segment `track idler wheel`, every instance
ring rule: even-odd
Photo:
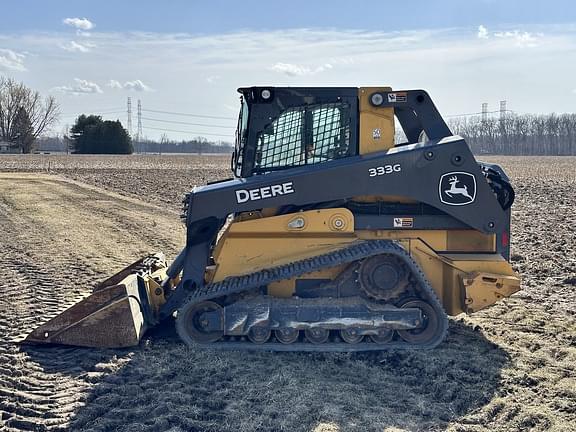
[[[263,344],[267,342],[271,336],[271,331],[269,328],[257,326],[250,327],[248,334],[248,339],[252,342],[256,344]]]
[[[363,338],[363,334],[360,334],[359,330],[355,328],[348,328],[346,329],[341,329],[339,332],[341,339],[345,342],[349,344],[356,344],[361,342]]]
[[[422,300],[408,300],[399,307],[404,308],[417,308],[421,310],[422,317],[423,321],[421,327],[408,330],[398,330],[397,333],[403,340],[411,344],[418,345],[426,344],[436,338],[441,325],[441,319],[435,309],[428,303]]]
[[[306,339],[314,344],[323,344],[328,340],[329,336],[329,330],[321,328],[311,328],[304,331]]]
[[[192,303],[184,306],[178,313],[176,323],[176,327],[179,335],[185,343],[189,344],[198,343],[210,343],[218,341],[224,335],[223,326],[223,307],[214,302],[209,301],[205,301],[197,304]]]
[[[292,328],[281,328],[274,331],[275,336],[280,343],[285,344],[290,344],[296,342],[299,336],[299,330]]]

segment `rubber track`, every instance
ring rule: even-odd
[[[367,341],[356,344],[350,344],[343,342],[329,342],[322,344],[313,344],[309,342],[295,342],[291,344],[284,344],[277,342],[269,342],[262,344],[255,344],[251,342],[234,340],[222,341],[206,344],[194,344],[195,347],[222,349],[262,351],[288,351],[333,352],[377,351],[392,349],[430,349],[438,345],[445,337],[448,326],[448,319],[439,300],[420,268],[404,248],[397,243],[389,240],[361,241],[340,250],[269,269],[262,270],[248,275],[228,278],[219,282],[209,284],[191,293],[185,301],[184,305],[210,300],[260,287],[279,280],[288,279],[325,268],[333,267],[380,254],[390,254],[400,257],[408,266],[419,283],[420,294],[435,308],[439,315],[441,328],[437,337],[427,344],[417,345],[411,344],[401,341],[394,341],[382,345]]]

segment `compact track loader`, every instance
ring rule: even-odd
[[[509,264],[510,211],[515,194],[506,175],[499,166],[476,161],[464,139],[452,135],[425,90],[393,91],[389,88],[297,88],[254,87],[241,89],[241,106],[232,168],[235,178],[196,187],[185,196],[183,218],[187,228],[186,247],[168,267],[161,253],[144,258],[99,285],[92,295],[34,331],[26,341],[116,348],[137,344],[146,329],[174,316],[177,332],[186,344],[219,348],[293,351],[353,351],[435,347],[445,338],[449,315],[476,312],[519,290],[520,280]],[[400,123],[408,142],[395,145],[395,120]]]

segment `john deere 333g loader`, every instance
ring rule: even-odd
[[[499,166],[476,161],[464,139],[450,132],[425,90],[393,91],[389,88],[297,88],[253,87],[239,89],[242,101],[232,168],[235,178],[195,188],[185,196],[183,218],[187,228],[186,247],[168,267],[161,253],[144,258],[99,285],[92,295],[34,331],[26,341],[116,348],[137,344],[147,328],[174,317],[179,336],[186,344],[219,348],[295,351],[352,351],[435,347],[445,338],[449,315],[476,312],[519,290],[520,280],[509,264],[510,210],[515,195],[506,175]],[[394,145],[395,121],[402,127],[408,143]]]

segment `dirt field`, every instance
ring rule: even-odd
[[[0,250],[0,402],[0,430],[171,431],[512,431],[576,431],[576,233],[576,158],[483,158],[501,162],[513,181],[517,194],[513,222],[513,263],[523,276],[523,291],[487,311],[451,320],[449,338],[437,349],[425,352],[392,352],[377,354],[274,354],[198,351],[182,346],[169,326],[155,331],[135,350],[94,350],[58,347],[26,347],[10,342],[90,292],[90,284],[151,250],[162,250],[171,258],[183,244],[184,230],[178,219],[181,195],[193,185],[227,177],[228,158],[176,156],[87,157],[83,156],[0,156]]]

